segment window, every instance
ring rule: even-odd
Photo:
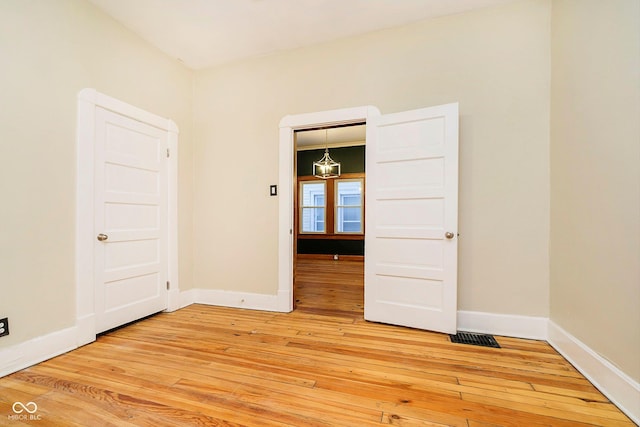
[[[309,180],[305,177],[299,181],[299,234],[317,234],[328,235],[349,234],[356,235],[364,233],[363,220],[363,187],[364,181],[359,173],[355,178],[325,180]]]
[[[362,233],[362,180],[358,179],[356,180],[336,180],[335,201],[335,233]]]
[[[325,233],[325,203],[326,183],[323,181],[309,181],[301,183],[300,190],[300,210],[301,208],[300,232],[305,233]]]

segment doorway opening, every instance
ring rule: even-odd
[[[326,126],[294,131],[294,202],[293,206],[294,296],[294,308],[315,312],[320,312],[352,317],[363,317],[364,301],[364,224],[366,123],[360,122],[333,126]],[[314,164],[326,153],[341,166],[339,176],[324,179],[314,174]]]

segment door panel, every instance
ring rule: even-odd
[[[400,237],[409,235],[412,237],[429,237],[434,235],[434,229],[444,221],[444,203],[442,199],[407,199],[403,200],[380,200],[377,207],[378,208],[376,228],[380,234],[389,237]]]
[[[95,182],[95,235],[102,234],[109,236],[105,241],[95,241],[95,308],[97,333],[154,313],[167,308],[167,293],[166,285],[168,270],[167,246],[168,176],[166,153],[168,146],[168,132],[104,109],[96,108]]]
[[[381,200],[386,198],[396,200],[400,197],[405,199],[420,198],[431,195],[442,197],[444,164],[442,156],[441,158],[403,159],[389,160],[387,163],[379,162],[377,167],[378,181],[378,187],[377,191]]]
[[[367,187],[365,247],[365,318],[369,320],[450,333],[456,332],[457,300],[457,239],[458,107],[456,103],[441,106],[369,118],[367,125]],[[444,237],[447,232],[454,233],[451,239]]]
[[[105,294],[105,310],[108,312],[130,305],[132,301],[138,301],[146,299],[150,295],[154,295],[157,293],[158,273],[153,272],[149,274],[136,275],[118,280],[109,280],[108,285],[108,290]]]
[[[443,289],[438,280],[426,280],[413,277],[401,277],[388,275],[380,278],[381,287],[378,295],[379,301],[391,305],[401,305],[406,308],[410,308],[420,310],[429,309],[438,310],[442,303],[443,297],[442,293]],[[389,317],[385,323],[394,323]]]

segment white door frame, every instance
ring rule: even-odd
[[[76,215],[76,311],[77,345],[81,346],[95,340],[96,332],[94,302],[95,298],[94,277],[94,182],[95,109],[100,107],[158,128],[168,132],[170,154],[168,168],[168,272],[167,277],[170,282],[167,311],[173,311],[179,308],[177,217],[177,155],[178,129],[176,124],[171,120],[163,118],[98,92],[94,89],[88,88],[78,92],[77,133]]]
[[[294,168],[294,131],[303,129],[366,122],[369,117],[381,115],[379,109],[373,106],[363,106],[336,110],[285,116],[280,122],[279,151],[279,226],[278,230],[279,242],[278,255],[279,263],[278,272],[279,270],[277,305],[277,311],[289,312],[293,310],[293,234]]]

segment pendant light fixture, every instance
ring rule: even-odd
[[[339,162],[335,162],[330,156],[328,150],[328,139],[327,134],[329,130],[325,129],[325,151],[324,155],[320,160],[313,163],[313,175],[318,178],[324,179],[335,178],[340,176],[341,172],[341,166]]]

